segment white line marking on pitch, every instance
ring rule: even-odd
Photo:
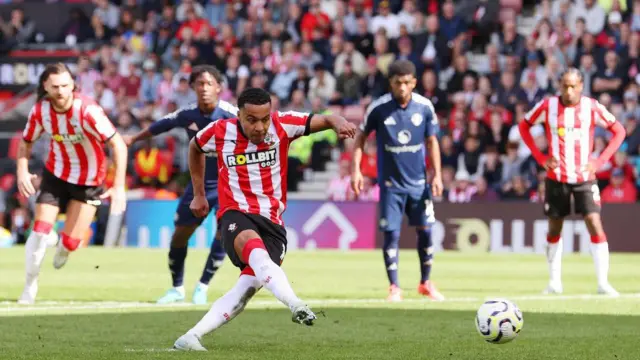
[[[171,348],[158,349],[154,348],[142,349],[137,349],[125,348],[124,351],[127,352],[172,352],[176,351],[175,349]]]
[[[38,304],[44,306],[15,306],[15,302],[3,301],[0,304],[8,307],[0,307],[0,313],[5,312],[23,312],[61,310],[91,310],[114,309],[147,308],[184,308],[195,307],[195,305],[188,303],[180,303],[160,305],[154,303],[136,302],[63,302],[51,301],[39,302]],[[604,295],[587,294],[565,295],[536,295],[514,296],[494,296],[498,298],[505,298],[514,301],[556,301],[579,300],[600,300],[623,299],[640,299],[640,293],[635,293],[631,294],[622,294],[617,298]],[[384,299],[314,299],[305,301],[310,305],[324,305],[383,304],[388,302]],[[457,303],[480,302],[493,297],[489,296],[486,297],[471,297],[449,298],[441,303]],[[265,307],[282,305],[277,300],[255,300],[248,305],[251,307]],[[431,301],[424,299],[406,299],[398,304],[409,303],[413,304],[420,303],[429,304]]]

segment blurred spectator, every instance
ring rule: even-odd
[[[314,34],[317,30],[323,38],[329,38],[331,23],[329,16],[321,10],[320,0],[311,0],[309,6],[309,10],[302,18],[300,26],[301,35],[304,40],[309,41],[314,40]]]
[[[604,188],[601,193],[601,198],[604,203],[632,203],[636,201],[637,191],[633,182],[629,181],[625,175],[625,171],[619,168],[616,168],[612,171],[610,184]]]
[[[0,38],[2,41],[2,45],[0,48],[0,52],[5,52],[18,45],[27,43],[31,41],[34,35],[36,26],[35,22],[26,17],[24,12],[21,8],[12,9],[9,21],[7,22],[0,16]]]
[[[487,182],[484,177],[480,177],[474,182],[475,191],[472,195],[470,201],[475,202],[494,202],[500,199],[498,194],[495,190],[488,186]]]
[[[462,169],[458,169],[455,175],[454,181],[455,180],[454,184],[448,193],[448,201],[452,203],[465,203],[470,202],[473,196],[477,190],[473,184],[472,186],[472,179],[470,175],[466,170]]]
[[[480,160],[482,167],[483,172],[481,177],[493,188],[497,187],[502,183],[503,164],[500,158],[499,154],[496,150],[495,146],[489,146],[484,154],[482,154]]]
[[[501,189],[502,193],[502,200],[530,200],[530,195],[528,190],[528,186],[523,177],[519,175],[514,175],[509,181],[505,182]]]
[[[338,77],[336,81],[336,92],[333,97],[331,103],[339,105],[353,105],[358,103],[361,95],[361,80],[358,74],[354,72],[351,62],[344,62],[344,70]]]
[[[599,34],[603,29],[605,25],[606,16],[606,12],[598,4],[596,0],[584,0],[576,2],[573,14],[574,18],[584,18],[587,25],[587,31],[592,34]]]
[[[72,46],[92,38],[93,32],[90,21],[86,14],[79,8],[73,8],[70,12],[69,20],[64,24],[60,33],[58,36],[58,41],[66,44]]]
[[[462,151],[458,157],[457,170],[456,179],[459,174],[465,178],[469,177],[467,181],[474,181],[483,174],[482,163],[481,165],[480,158],[482,153],[480,147],[480,142],[477,137],[469,136],[464,139],[464,146]]]
[[[503,23],[502,32],[498,34],[496,46],[497,44],[502,55],[513,55],[519,57],[523,55],[524,51],[525,40],[521,35],[517,33],[516,23],[512,20],[508,20]]]
[[[391,12],[390,6],[390,2],[386,0],[382,0],[378,5],[378,15],[374,16],[371,21],[369,29],[371,33],[378,34],[380,29],[384,29],[385,35],[392,39],[397,38],[400,34],[400,21],[399,17]]]
[[[326,68],[322,64],[318,64],[314,66],[314,75],[311,79],[309,84],[309,88],[308,97],[313,98],[318,97],[322,99],[326,102],[331,101],[337,98],[335,95],[336,87],[336,80]]]
[[[615,51],[611,50],[605,54],[605,67],[596,74],[592,84],[592,88],[593,96],[597,97],[605,93],[611,97],[614,103],[621,103],[622,97],[621,89],[624,84],[624,75],[621,68],[618,65],[618,56]]]
[[[327,190],[327,195],[329,200],[336,201],[346,201],[355,199],[355,195],[351,189],[350,166],[350,160],[342,160],[339,164],[339,172],[337,176],[330,181],[329,186]]]
[[[442,5],[442,14],[440,18],[440,27],[448,42],[454,41],[458,36],[464,33],[467,29],[467,25],[461,17],[456,15],[455,12],[454,2],[451,0],[445,0]]]

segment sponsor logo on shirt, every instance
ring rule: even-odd
[[[227,166],[230,167],[258,164],[262,167],[269,167],[275,165],[277,158],[276,149],[270,149],[268,150],[248,153],[242,154],[237,154],[227,155]]]

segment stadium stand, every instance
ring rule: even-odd
[[[197,0],[159,1],[150,0],[24,1],[0,4],[1,100],[0,137],[0,210],[29,207],[27,201],[16,196],[13,176],[16,144],[33,100],[33,85],[43,64],[61,60],[73,65],[80,91],[97,99],[123,134],[133,133],[195,98],[186,80],[192,66],[204,63],[216,65],[227,78],[222,98],[231,102],[247,86],[264,87],[273,94],[274,108],[337,113],[356,123],[362,122],[367,104],[386,91],[385,75],[388,64],[395,59],[409,59],[419,70],[417,91],[432,100],[440,118],[445,194],[440,200],[454,202],[514,200],[542,201],[541,173],[522,142],[516,125],[535,102],[556,90],[559,73],[568,66],[577,66],[585,75],[585,94],[598,98],[627,128],[627,140],[616,156],[597,173],[604,202],[635,202],[640,184],[640,105],[640,0],[499,0],[422,1],[402,0],[312,0],[297,2],[285,0]],[[290,198],[326,199],[359,201],[376,199],[375,144],[369,144],[365,166],[370,177],[365,195],[357,200],[349,191],[346,166],[352,144],[340,143],[329,135],[321,134],[295,143],[290,152]],[[155,196],[154,188],[164,190],[157,196],[176,196],[187,179],[186,148],[188,140],[183,132],[176,131],[130,149],[129,186],[145,196]],[[596,155],[605,146],[608,134],[598,131],[595,141]],[[41,164],[47,150],[43,145],[33,159],[34,166]],[[536,139],[544,148],[543,129],[533,128]],[[0,226],[12,219],[1,215]]]

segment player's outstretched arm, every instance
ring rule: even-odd
[[[314,114],[310,121],[310,133],[313,133],[329,129],[333,129],[338,135],[340,139],[353,138],[356,132],[356,126],[340,116],[334,115],[326,115]]]
[[[363,176],[361,172],[361,163],[362,157],[367,136],[362,130],[358,130],[356,135],[352,159],[351,178],[351,187],[357,197],[364,186],[364,181]]]
[[[109,146],[112,149],[115,167],[115,173],[114,182],[111,188],[100,197],[104,198],[111,197],[110,214],[117,215],[124,213],[126,206],[126,193],[125,188],[128,150],[127,146],[120,134],[116,132],[108,141]]]
[[[204,182],[205,174],[205,155],[202,148],[197,144],[197,137],[195,137],[190,141],[188,157],[188,162],[194,194],[194,198],[190,207],[194,214],[199,217],[203,217],[207,215],[209,211],[208,207],[208,203],[206,199]]]
[[[176,111],[165,116],[159,120],[153,123],[147,128],[140,131],[134,135],[130,136],[125,136],[123,137],[127,146],[130,146],[138,141],[144,140],[152,137],[169,131],[177,127],[181,127],[183,122],[184,122],[182,109]]]

